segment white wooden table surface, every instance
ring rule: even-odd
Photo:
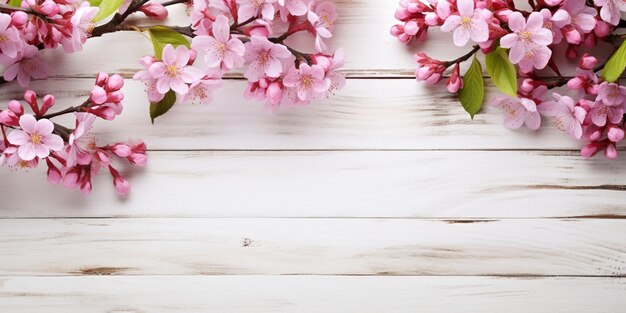
[[[535,133],[503,129],[501,113],[488,107],[472,121],[455,100],[441,88],[430,88],[413,80],[413,54],[419,47],[405,47],[388,35],[397,3],[393,0],[337,0],[340,17],[333,45],[346,48],[348,85],[333,98],[304,108],[282,110],[274,116],[262,112],[261,104],[243,100],[244,80],[228,79],[211,106],[179,105],[151,126],[142,85],[127,79],[125,113],[113,123],[100,122],[96,133],[109,140],[143,137],[150,148],[148,168],[130,173],[133,189],[128,199],[115,198],[108,176],[96,179],[91,197],[44,182],[43,168],[23,174],[0,169],[0,312],[180,313],[279,312],[625,312],[626,301],[626,156],[612,162],[599,158],[584,160],[578,154],[579,145],[548,125]],[[53,52],[46,56],[54,62],[52,80],[33,83],[33,90],[57,94],[60,105],[72,105],[86,96],[97,71],[121,73],[128,78],[139,66],[137,58],[152,51],[149,42],[137,33],[112,34],[89,41],[83,53],[68,56]],[[464,49],[453,48],[448,34],[434,34],[423,49],[444,60],[463,54]],[[1,101],[20,96],[21,91],[13,85],[1,88]],[[183,24],[185,19],[182,7],[167,24]]]

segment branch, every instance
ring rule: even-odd
[[[168,6],[178,4],[184,3],[188,3],[190,1],[186,0],[172,0],[168,1],[161,3],[164,6]]]
[[[122,24],[126,19],[129,15],[135,12],[142,6],[150,0],[133,0],[127,10],[122,14],[116,13],[112,19],[108,22],[100,26],[94,28],[92,32],[92,37],[96,37],[100,36],[105,33],[108,33],[118,31],[114,29]]]
[[[463,55],[456,59],[448,61],[443,62],[444,66],[446,66],[446,68],[454,64],[464,62],[466,61],[474,55],[480,48],[478,45],[474,45],[476,46],[473,46],[472,50],[467,53],[468,54]]]

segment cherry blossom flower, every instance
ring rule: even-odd
[[[96,144],[95,137],[87,135],[96,119],[95,115],[88,113],[75,113],[76,121],[76,127],[69,137],[68,144],[66,150],[67,154],[66,163],[66,167],[72,167],[77,164],[84,165],[90,164],[92,159],[91,155],[96,149]]]
[[[534,68],[541,69],[546,66],[553,52],[547,47],[553,40],[551,31],[543,27],[543,16],[538,12],[534,12],[530,14],[527,21],[524,18],[520,12],[515,12],[509,15],[509,26],[513,32],[505,36],[500,39],[500,45],[505,48],[510,48],[509,57],[513,64],[519,63],[523,60],[524,69]]]
[[[282,60],[291,56],[291,52],[283,45],[270,42],[267,38],[259,36],[252,36],[249,42],[245,44],[245,60],[250,63],[245,73],[245,77],[250,80],[257,80],[264,75],[271,77],[279,77],[282,73]]]
[[[553,36],[552,44],[557,44],[561,42],[563,38],[562,28],[571,23],[571,18],[569,14],[564,10],[558,10],[553,14],[550,10],[546,9],[542,9],[540,12],[544,19],[543,27],[551,31]]]
[[[294,69],[285,75],[283,82],[285,86],[295,88],[298,99],[305,101],[310,100],[317,95],[325,93],[330,86],[330,80],[325,78],[324,70],[321,66],[316,64],[311,66],[307,64],[300,64],[299,69]]]
[[[596,9],[586,6],[586,0],[568,0],[563,3],[562,9],[567,11],[571,17],[571,23],[575,28],[578,31],[583,34],[593,31],[596,25],[596,17],[597,13]]]
[[[586,110],[581,107],[576,105],[575,101],[571,98],[567,96],[562,96],[557,93],[552,94],[557,101],[544,101],[540,107],[540,112],[545,115],[553,117],[556,127],[560,130],[567,133],[576,139],[580,139],[583,133],[582,124],[587,113]]]
[[[17,57],[18,53],[21,48],[22,44],[22,40],[20,39],[20,35],[18,31],[15,27],[11,26],[11,16],[7,14],[0,13],[0,51],[8,57],[13,58]]]
[[[212,67],[220,67],[225,70],[229,70],[235,66],[240,66],[244,63],[243,56],[245,52],[244,44],[238,38],[231,38],[230,33],[230,28],[228,18],[223,15],[219,15],[216,19],[212,26],[213,37],[204,35],[194,37],[192,41],[192,48],[197,51],[203,51],[205,54],[204,60],[205,66]]]
[[[316,36],[315,41],[315,46],[317,51],[320,52],[326,51],[327,47],[323,40],[332,37],[332,31],[334,28],[334,22],[337,16],[335,5],[331,2],[324,2],[316,6],[315,10],[309,10],[308,15],[308,20],[314,27]]]
[[[622,122],[624,113],[625,112],[623,106],[611,106],[607,105],[601,101],[595,101],[592,106],[588,113],[588,115],[594,125],[599,126],[605,126],[609,122],[613,124],[617,124]]]
[[[618,25],[621,17],[621,12],[626,12],[626,3],[622,0],[594,0],[594,4],[599,7],[601,7],[600,13],[601,19],[613,25]]]
[[[205,75],[198,69],[188,65],[190,57],[190,52],[183,44],[174,49],[172,45],[168,44],[163,50],[163,61],[154,63],[150,65],[149,72],[157,81],[156,86],[159,93],[163,94],[167,93],[170,89],[180,94],[186,94],[189,89],[188,83],[192,83],[202,78]]]
[[[292,15],[297,16],[301,16],[307,13],[307,5],[301,0],[277,0],[277,4],[281,7],[282,7],[286,8],[288,12]]]
[[[238,5],[239,3],[238,17],[241,22],[246,21],[252,18],[260,16],[264,19],[268,20],[272,20],[274,18],[275,12],[274,4],[277,0],[237,0]]]
[[[25,114],[20,117],[19,123],[21,130],[17,129],[8,134],[7,138],[10,144],[19,146],[17,151],[20,158],[25,161],[33,160],[35,157],[44,158],[50,154],[50,151],[60,151],[63,147],[63,141],[61,137],[52,133],[54,129],[53,123],[46,119],[37,120],[31,115]]]
[[[508,128],[515,129],[519,128],[523,125],[532,130],[538,129],[541,123],[541,118],[539,112],[537,111],[536,104],[533,100],[526,98],[514,98],[509,96],[501,95],[494,99],[494,106],[504,109],[504,125]]]
[[[87,2],[83,2],[74,13],[71,19],[72,29],[72,35],[69,37],[65,37],[61,42],[65,51],[69,53],[79,51],[81,51],[83,46],[95,26],[94,18],[99,11],[99,7],[93,7]]]
[[[222,81],[219,78],[207,76],[191,84],[188,92],[182,98],[182,102],[197,103],[203,104],[207,104],[211,102],[213,98],[213,92],[222,85]]]
[[[596,99],[599,101],[602,101],[603,104],[607,106],[615,106],[623,104],[626,97],[626,87],[618,85],[614,83],[603,82],[599,86],[598,94]]]
[[[134,74],[133,79],[142,82],[146,87],[146,91],[148,98],[149,102],[158,102],[164,98],[165,94],[158,92],[156,85],[158,80],[158,79],[153,77],[149,72],[149,67],[157,61],[153,58],[155,57],[147,56],[139,60],[140,64],[146,68],[139,71]]]
[[[457,3],[458,11],[459,15],[452,15],[447,17],[444,23],[441,27],[441,30],[445,32],[449,32],[453,31],[453,41],[456,46],[462,46],[466,45],[469,39],[477,43],[483,42],[489,40],[489,28],[487,23],[485,20],[484,9],[475,9],[474,2],[473,0],[458,0]]]
[[[38,79],[44,79],[48,77],[48,66],[42,58],[37,47],[30,45],[26,45],[18,54],[17,59],[8,58],[6,55],[0,54],[0,63],[7,66],[3,76],[7,81],[11,81],[17,78],[17,80],[20,86],[25,87],[29,85],[31,78]]]

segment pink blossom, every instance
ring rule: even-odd
[[[576,105],[574,100],[567,96],[561,96],[560,94],[554,93],[553,95],[557,101],[548,101],[543,103],[540,107],[540,112],[543,114],[554,118],[554,123],[559,130],[569,133],[574,138],[579,140],[582,136],[583,132],[581,124],[582,124],[587,113],[586,110],[581,107]]]
[[[597,12],[595,8],[586,5],[586,0],[566,0],[561,8],[569,13],[571,17],[571,22],[574,27],[578,31],[582,34],[590,33],[595,27],[596,23],[596,18]]]
[[[240,66],[244,63],[243,56],[245,51],[244,44],[238,38],[231,38],[230,33],[230,28],[228,18],[223,15],[219,15],[216,19],[212,26],[213,37],[204,35],[194,37],[192,41],[192,48],[197,51],[203,51],[205,54],[204,61],[206,67],[220,67],[225,70],[229,70],[235,66]]]
[[[146,16],[159,20],[163,20],[167,18],[169,13],[167,9],[161,3],[157,2],[148,2],[148,3],[144,5],[139,8],[139,11],[143,12]]]
[[[330,80],[325,79],[325,74],[323,68],[319,65],[315,64],[311,66],[304,63],[300,65],[299,69],[294,69],[285,75],[283,82],[285,86],[295,88],[298,99],[305,101],[310,100],[320,94],[324,94],[330,86]]]
[[[149,102],[157,102],[163,99],[166,94],[159,93],[156,86],[158,79],[153,77],[149,72],[149,67],[157,61],[151,56],[147,56],[140,59],[139,63],[143,65],[146,69],[138,71],[134,74],[133,79],[144,83],[146,87],[146,91],[148,98]]]
[[[166,93],[171,89],[180,94],[186,94],[189,89],[187,83],[192,83],[202,78],[205,75],[198,69],[187,65],[190,58],[190,52],[183,44],[174,49],[172,45],[168,44],[163,50],[163,61],[154,63],[150,66],[149,71],[150,75],[157,79],[156,87],[158,92],[162,94]]]
[[[339,69],[344,66],[345,60],[345,52],[343,49],[339,49],[331,56],[314,56],[314,62],[321,65],[325,71],[325,77],[330,80],[330,86],[326,92],[326,96],[329,97],[333,95],[336,91],[341,89],[345,86],[346,82],[345,75],[339,72]]]
[[[286,9],[291,15],[296,16],[301,16],[307,13],[307,5],[301,0],[277,0],[277,4],[281,7],[286,8]]]
[[[15,27],[11,26],[11,16],[7,14],[0,13],[0,51],[8,57],[13,58],[17,57],[19,50],[21,49],[22,43],[18,30]]]
[[[516,129],[520,128],[524,123],[528,129],[534,130],[538,129],[541,123],[541,118],[534,101],[527,98],[514,98],[503,95],[499,95],[494,100],[494,106],[503,108],[505,115],[504,124],[507,128]]]
[[[8,134],[7,138],[10,143],[19,147],[17,152],[20,158],[25,161],[33,160],[35,157],[44,158],[50,154],[50,150],[54,151],[58,151],[62,149],[64,144],[61,137],[51,133],[55,130],[53,123],[46,119],[37,120],[31,115],[26,114],[21,116],[19,122],[21,129],[17,129]]]
[[[418,52],[420,53],[415,54],[415,59],[419,66],[416,69],[416,78],[418,81],[422,80],[429,84],[434,84],[440,81],[442,77],[443,73],[446,69],[446,67],[442,61],[434,59],[422,52]]]
[[[79,6],[71,17],[72,31],[71,36],[63,38],[61,42],[65,51],[69,53],[79,51],[81,51],[84,44],[95,26],[94,18],[99,11],[99,8],[90,6],[89,2],[85,1]]]
[[[44,79],[48,77],[48,66],[42,58],[37,47],[30,45],[26,45],[18,54],[16,59],[6,57],[6,55],[0,54],[0,63],[7,66],[3,76],[7,81],[11,81],[17,78],[17,80],[20,86],[25,87],[29,85],[31,78],[38,79]]]
[[[266,20],[271,20],[274,18],[275,12],[274,4],[277,0],[236,0],[239,5],[238,16],[240,22],[246,21],[252,18],[261,17]]]
[[[182,102],[198,103],[203,104],[207,104],[211,102],[213,98],[212,93],[218,88],[222,85],[222,80],[216,77],[208,77],[208,76],[191,84],[189,90],[182,98]]]
[[[624,112],[623,106],[611,106],[607,105],[601,101],[595,101],[592,106],[588,113],[588,115],[594,125],[601,126],[605,126],[607,123],[607,121],[613,124],[617,124],[621,122],[623,118]]]
[[[603,83],[599,85],[599,89],[597,97],[597,100],[602,101],[603,104],[607,106],[615,106],[623,104],[626,96],[626,87],[618,85],[614,83],[603,82]]]
[[[272,43],[267,38],[259,36],[252,36],[249,42],[245,44],[245,60],[250,63],[245,73],[246,78],[253,81],[257,80],[264,75],[271,77],[279,77],[282,73],[282,60],[290,57],[291,53],[284,45]]]
[[[88,113],[75,113],[76,121],[76,127],[72,133],[70,134],[68,142],[69,144],[66,149],[67,154],[66,161],[66,167],[74,167],[76,164],[85,165],[90,164],[92,159],[91,154],[97,149],[95,138],[87,135],[96,119],[95,115]]]
[[[337,16],[336,11],[335,5],[331,2],[324,2],[316,6],[315,10],[309,10],[308,15],[308,20],[313,26],[315,30],[315,47],[318,52],[322,52],[327,49],[326,45],[323,41],[324,38],[332,38],[332,33],[331,33],[334,28],[334,22]]]
[[[528,72],[534,68],[541,69],[546,66],[553,52],[547,47],[553,40],[551,31],[543,27],[543,17],[541,13],[537,12],[532,12],[526,21],[520,12],[513,12],[509,17],[509,26],[513,33],[505,35],[500,41],[500,45],[505,48],[510,48],[509,57],[512,63],[516,64],[521,62],[520,66],[524,72]]]
[[[621,16],[621,12],[626,12],[626,3],[622,0],[594,0],[594,4],[599,7],[601,7],[600,14],[602,20],[613,25],[618,25]]]
[[[448,32],[454,31],[453,36],[453,41],[456,46],[462,46],[466,45],[469,39],[477,43],[483,42],[489,40],[489,28],[486,19],[485,12],[489,13],[490,12],[482,9],[474,9],[474,0],[458,0],[457,3],[458,11],[459,15],[451,15],[446,18],[444,23],[441,27],[441,31]]]
[[[550,30],[553,36],[552,44],[557,44],[561,42],[563,37],[562,30],[560,30],[571,22],[571,18],[568,13],[564,10],[557,10],[553,15],[550,10],[546,9],[542,9],[540,12],[544,19],[543,27]]]

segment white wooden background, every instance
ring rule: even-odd
[[[552,127],[543,127],[536,133],[503,129],[501,114],[488,107],[472,121],[449,93],[413,81],[415,46],[405,47],[389,36],[396,0],[337,0],[340,16],[333,45],[346,47],[348,85],[332,99],[303,108],[284,110],[273,116],[263,112],[259,103],[245,101],[241,95],[245,82],[232,75],[210,106],[179,105],[151,126],[142,85],[127,79],[125,113],[113,123],[99,122],[96,133],[109,140],[143,137],[150,148],[148,168],[128,173],[134,186],[129,198],[115,198],[108,176],[96,179],[91,197],[45,183],[43,168],[26,173],[0,172],[0,312],[89,312],[93,313],[198,312],[373,312],[625,312],[626,301],[626,160],[582,159],[577,152],[579,145]],[[149,42],[137,33],[113,34],[89,41],[83,53],[69,56],[53,52],[46,56],[54,63],[52,80],[32,84],[36,91],[57,94],[60,105],[74,105],[86,96],[97,71],[123,73],[128,79],[138,67],[137,58],[152,51]],[[452,48],[449,34],[435,34],[422,48],[445,60],[465,53],[463,49]],[[13,85],[0,88],[2,103],[22,93]],[[181,8],[167,24],[184,24],[184,12]]]

